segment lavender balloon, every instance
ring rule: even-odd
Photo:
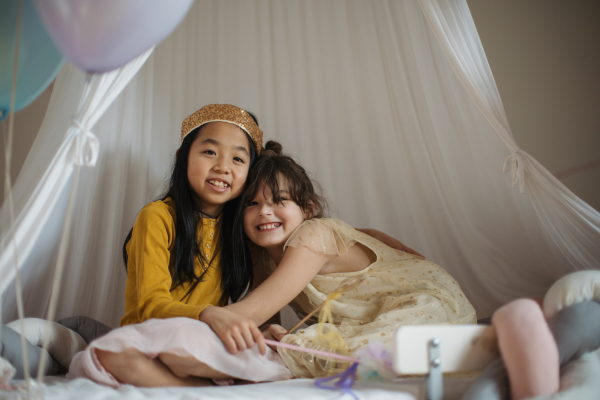
[[[35,7],[48,32],[60,50],[71,63],[88,73],[100,73],[119,68],[168,36],[178,25],[191,7],[194,0],[34,0]]]

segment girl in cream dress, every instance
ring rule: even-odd
[[[290,158],[280,154],[281,146],[270,141],[249,176],[245,196],[244,228],[249,239],[266,250],[271,259],[271,276],[243,301],[237,304],[242,308],[245,303],[267,308],[276,307],[288,297],[299,316],[304,316],[325,301],[328,296],[349,281],[355,281],[353,288],[336,294],[330,302],[331,316],[328,324],[315,324],[282,337],[281,342],[350,355],[374,341],[382,343],[385,349],[391,350],[394,330],[400,325],[429,324],[476,324],[476,313],[457,282],[440,266],[415,255],[396,250],[336,219],[319,218],[322,214],[322,200],[315,192],[311,182],[304,170]],[[295,377],[320,377],[339,372],[349,364],[279,347],[278,352]],[[239,311],[252,313],[249,307]]]
[[[285,245],[285,249],[292,247],[306,247],[312,251],[330,255],[340,256],[348,253],[348,249],[359,243],[376,256],[376,261],[359,271],[317,274],[291,305],[300,317],[307,314],[326,299],[329,293],[335,292],[349,277],[356,277],[360,283],[353,289],[341,292],[338,298],[330,301],[333,324],[326,327],[343,337],[348,354],[352,354],[373,340],[380,342],[387,349],[391,349],[395,329],[401,325],[434,324],[476,324],[476,312],[455,280],[442,268],[434,263],[411,254],[396,250],[336,219],[314,218],[303,222],[291,236]],[[296,377],[322,377],[346,368],[346,364],[325,359],[316,359],[310,354],[279,348],[279,352],[288,367]],[[317,323],[295,333],[284,336],[283,342],[327,351],[331,349],[326,340],[320,339]]]

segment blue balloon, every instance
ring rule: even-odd
[[[31,0],[22,0],[22,6],[16,94],[15,111],[22,109],[35,99],[54,79],[64,64],[64,58],[50,37],[38,16]],[[10,107],[13,73],[17,22],[18,0],[3,0],[0,6],[0,121],[4,119],[8,114]]]

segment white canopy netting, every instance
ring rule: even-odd
[[[15,223],[11,225],[7,201],[0,211],[2,231],[0,274],[3,323],[17,318],[15,287],[15,258],[19,264],[25,317],[47,317],[56,265],[65,266],[55,293],[56,318],[82,314],[116,327],[124,311],[125,268],[121,259],[121,246],[140,208],[161,192],[179,142],[179,126],[185,117],[207,103],[232,103],[256,114],[267,139],[277,140],[308,169],[324,189],[333,209],[332,215],[358,227],[375,228],[392,235],[448,270],[456,278],[482,318],[490,315],[500,305],[519,296],[542,296],[551,283],[569,271],[600,268],[600,214],[578,198],[514,142],[494,80],[465,0],[351,1],[347,0],[284,2],[238,0],[222,1],[197,1],[177,30],[154,50],[112,73],[95,75],[87,84],[85,74],[68,65],[59,73],[43,124],[13,189]],[[71,196],[72,211],[65,213]]]

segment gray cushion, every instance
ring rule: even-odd
[[[21,335],[4,325],[0,325],[0,355],[14,366],[16,373],[13,379],[24,379],[24,365],[22,356],[21,339]],[[41,348],[33,345],[25,340],[27,350],[28,368],[31,377],[36,377],[42,353],[46,351]],[[49,354],[44,365],[44,373],[47,375],[56,375],[60,373],[60,366]]]
[[[586,302],[577,303],[563,309],[548,321],[550,329],[553,334],[558,347],[561,367],[578,358],[584,354],[600,347],[600,305],[594,301],[584,301]]]
[[[74,316],[70,317],[64,318],[56,322],[76,332],[88,343],[97,338],[111,331],[113,329],[100,322],[88,317],[82,316]]]

